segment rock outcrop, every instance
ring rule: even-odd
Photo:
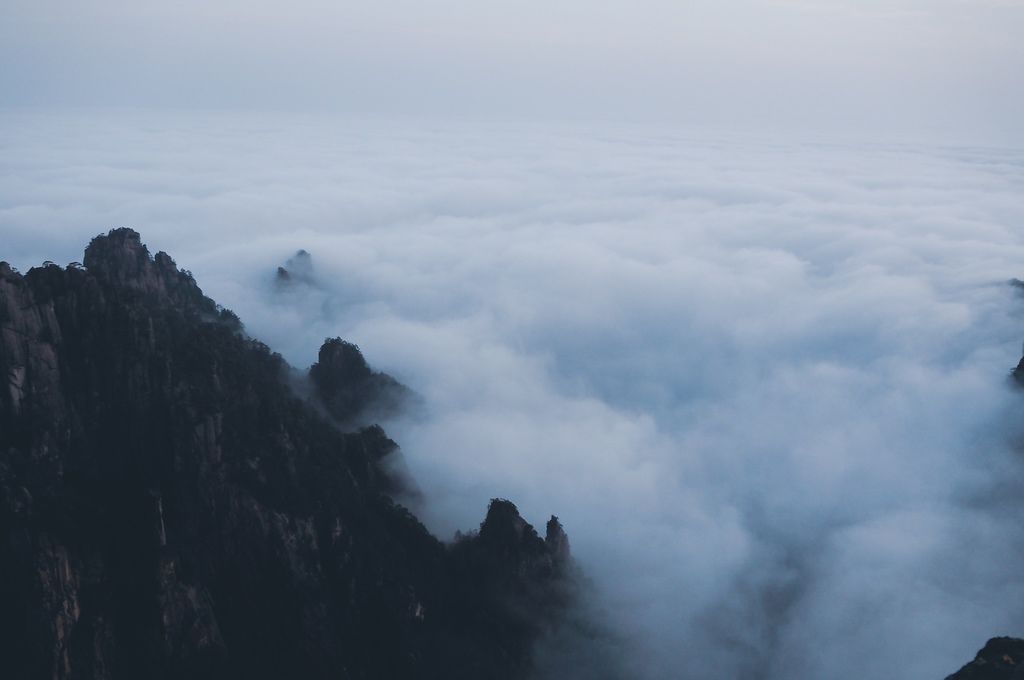
[[[956,673],[947,677],[946,680],[1024,680],[1024,640],[1010,637],[997,637],[989,640],[983,648],[979,651],[974,660],[967,664]]]
[[[317,396],[333,417],[341,424],[355,424],[389,418],[398,414],[411,399],[411,391],[389,375],[372,370],[356,345],[337,338],[326,340],[319,350],[318,361],[309,368],[309,376]]]
[[[553,517],[542,540],[509,501],[493,501],[479,530],[446,546],[389,495],[392,485],[383,464],[397,447],[378,426],[348,431],[338,425],[397,384],[370,370],[355,347],[339,340],[327,341],[310,376],[329,413],[289,389],[290,367],[267,347],[247,337],[237,317],[205,297],[193,279],[162,252],[151,256],[136,232],[121,228],[91,241],[82,266],[45,266],[21,275],[0,262],[0,501],[0,677],[16,680],[176,678],[215,679],[517,678],[529,672],[531,645],[555,624],[570,602],[568,539]]]

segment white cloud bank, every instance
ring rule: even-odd
[[[1021,435],[1022,398],[1006,389],[1006,373],[1019,356],[1024,306],[1002,282],[1024,272],[1024,152],[975,148],[851,146],[711,138],[627,128],[571,130],[455,124],[418,129],[406,124],[323,118],[5,116],[0,123],[0,256],[23,268],[46,259],[76,261],[90,236],[127,224],[194,272],[204,291],[241,315],[249,330],[299,366],[309,364],[324,336],[340,335],[360,344],[373,364],[395,374],[426,397],[427,417],[390,425],[428,499],[426,521],[442,535],[477,524],[490,497],[509,496],[534,523],[558,513],[619,637],[628,678],[940,678],[959,667],[991,634],[1024,634],[1024,532],[1020,459],[1006,442]],[[273,269],[299,247],[312,252],[321,287],[302,296],[274,297],[269,282]]]

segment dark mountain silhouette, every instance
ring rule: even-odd
[[[179,678],[242,679],[518,678],[530,673],[533,644],[558,625],[572,601],[573,573],[566,535],[554,517],[542,539],[507,500],[493,500],[480,529],[445,545],[388,494],[396,488],[387,461],[398,449],[379,426],[345,429],[362,417],[368,404],[398,408],[404,388],[390,377],[371,370],[356,347],[339,339],[326,341],[309,375],[313,395],[304,399],[289,387],[291,368],[264,345],[246,336],[237,317],[203,295],[193,278],[164,253],[151,256],[134,230],[117,229],[90,242],[82,266],[42,266],[22,275],[0,262],[0,488],[0,677],[14,680]]]
[[[984,648],[979,651],[974,660],[967,664],[955,674],[948,676],[946,680],[1024,680],[1024,640],[1006,637],[999,637],[988,640]]]
[[[372,371],[357,346],[339,338],[327,339],[319,350],[318,361],[310,367],[309,374],[316,396],[338,422],[344,424],[358,424],[368,420],[385,419],[397,415],[412,399],[411,391],[392,377],[382,372]]]

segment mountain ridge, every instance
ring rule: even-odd
[[[397,381],[369,369],[356,347],[339,339],[326,341],[312,379],[317,405],[290,390],[287,362],[245,333],[239,318],[204,295],[192,276],[163,251],[152,257],[136,231],[118,228],[91,241],[80,265],[37,267],[22,275],[0,262],[0,452],[0,603],[0,666],[6,678],[96,678],[519,678],[531,673],[533,648],[573,604],[575,570],[561,524],[553,517],[542,540],[510,501],[494,499],[479,530],[443,544],[391,496],[396,482],[384,463],[399,448],[378,425],[341,428],[383,386],[398,391]]]

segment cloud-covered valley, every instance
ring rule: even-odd
[[[339,335],[359,344],[373,366],[392,373],[423,396],[424,413],[388,424],[425,496],[421,516],[442,537],[477,525],[490,497],[509,497],[534,522],[561,517],[629,678],[938,678],[953,672],[992,634],[1024,634],[1024,578],[1016,564],[1024,546],[1020,442],[1024,400],[1007,385],[1024,337],[1024,302],[1005,281],[1024,274],[1024,152],[963,147],[850,145],[619,126],[576,128],[298,116],[40,115],[6,113],[0,126],[0,257],[23,269],[46,260],[76,261],[89,238],[112,227],[131,226],[193,273],[207,294],[239,314],[249,331],[301,368],[311,363],[323,337]],[[282,293],[273,286],[274,269],[301,247],[313,254],[314,284]]]

